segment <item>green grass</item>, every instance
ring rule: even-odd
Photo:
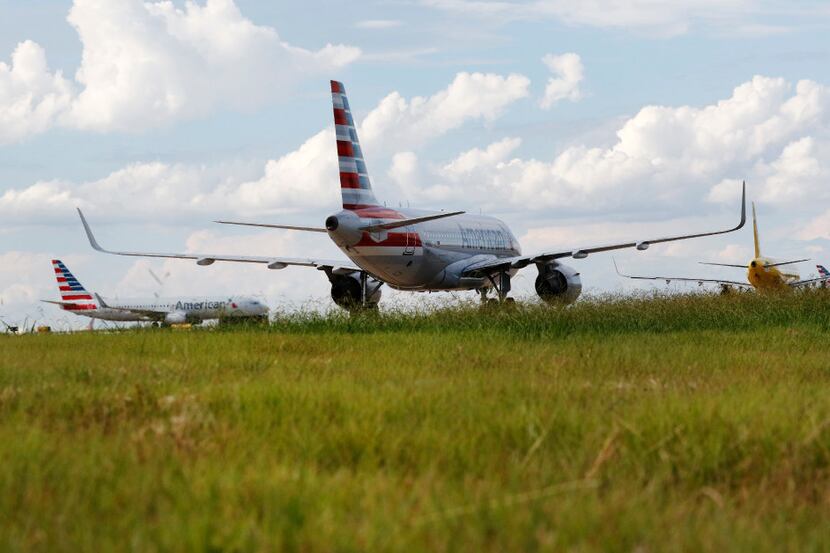
[[[179,331],[157,330],[0,338],[0,549],[7,551],[274,551],[436,551],[573,550],[577,551],[826,550],[830,532],[830,295],[818,291],[770,298],[751,295],[591,300],[565,309],[534,307],[487,311],[461,306],[429,313],[394,313],[350,318],[337,315],[288,315],[269,328]]]

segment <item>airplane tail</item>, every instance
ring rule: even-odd
[[[339,165],[339,172],[343,209],[356,209],[379,205],[373,193],[346,93],[344,85],[337,81],[331,81],[331,89]]]
[[[755,205],[753,201],[752,205],[753,215],[753,226],[754,242],[755,258],[761,257],[760,245],[758,232],[758,228],[756,214]]]
[[[84,287],[69,270],[61,260],[52,260],[52,263],[61,297],[61,301],[59,303],[63,309],[71,311],[95,310],[97,306],[92,295]]]
[[[820,278],[830,278],[830,271],[827,269],[822,265],[816,265],[819,275]]]

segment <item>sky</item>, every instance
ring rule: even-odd
[[[192,294],[261,294],[278,310],[330,306],[325,275],[303,267],[272,271],[262,267],[124,258],[91,250],[74,209],[82,208],[105,248],[341,258],[325,234],[223,227],[212,222],[219,218],[315,226],[340,207],[328,79],[345,82],[376,196],[389,205],[480,212],[506,220],[528,253],[730,227],[737,221],[741,180],[758,209],[763,254],[779,259],[812,258],[799,267],[804,278],[815,273],[815,263],[830,263],[830,34],[830,4],[824,1],[722,0],[532,0],[397,0],[276,2],[255,0],[0,0],[0,318],[9,322],[36,321],[61,328],[82,326],[86,322],[38,300],[58,298],[49,260],[61,258],[86,287],[108,297]],[[741,270],[698,265],[698,260],[745,264],[753,254],[750,225],[723,237],[654,246],[645,252],[623,251],[612,256],[626,273],[743,279]],[[616,275],[611,254],[568,262],[581,273],[585,293],[624,292],[667,285],[626,280]],[[439,297],[386,291],[381,305],[412,305]],[[535,272],[531,266],[514,280],[516,295],[530,300]],[[673,289],[696,289],[697,285],[671,285]]]

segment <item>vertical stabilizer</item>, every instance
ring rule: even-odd
[[[379,205],[373,193],[346,93],[344,85],[337,81],[331,81],[331,87],[339,166],[339,172],[343,209],[355,209]]]
[[[57,282],[63,309],[70,311],[76,311],[93,310],[97,308],[93,297],[75,277],[61,260],[52,260],[52,264]]]
[[[753,201],[752,207],[753,213],[753,226],[754,244],[755,258],[761,257],[759,238],[755,205]]]

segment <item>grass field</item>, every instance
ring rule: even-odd
[[[610,551],[827,550],[830,536],[830,296],[818,291],[766,299],[753,294],[584,301],[565,310],[533,307],[488,311],[459,307],[432,313],[357,317],[294,315],[268,328],[182,331],[155,330],[0,338],[0,548],[5,551],[276,551],[472,551],[539,550]]]

